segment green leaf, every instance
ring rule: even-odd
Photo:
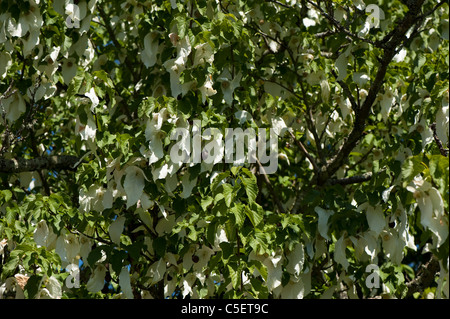
[[[17,209],[15,208],[10,207],[6,207],[6,213],[5,220],[6,218],[6,223],[10,226],[14,223],[17,213]]]
[[[206,212],[208,207],[212,204],[214,200],[211,196],[207,196],[207,197],[201,199],[201,206],[203,210],[204,211]]]
[[[422,154],[418,154],[420,155],[412,156],[406,159],[402,166],[402,176],[406,184],[413,180],[413,178],[423,171],[423,170],[427,168],[425,164],[422,162],[423,156]]]
[[[263,221],[263,216],[264,212],[261,206],[255,203],[254,203],[251,205],[251,209],[249,206],[245,206],[245,213],[248,217],[255,228],[257,228],[259,224]]]
[[[89,253],[87,260],[88,264],[92,267],[97,263],[97,261],[101,259],[102,257],[102,251],[106,250],[105,249],[105,246],[99,246],[95,248]]]
[[[2,197],[4,198],[4,202],[8,202],[12,197],[12,192],[9,190],[2,190]]]
[[[98,70],[93,72],[94,77],[96,77],[103,81],[107,86],[112,87],[113,87],[113,83],[109,76],[106,72],[105,70]]]
[[[27,299],[32,299],[35,297],[39,290],[42,279],[42,275],[32,275],[27,281],[27,282],[24,288],[24,294]]]
[[[264,232],[257,230],[254,234],[253,238],[250,240],[249,244],[252,248],[257,254],[262,255],[268,251],[268,234]]]
[[[163,237],[159,237],[155,239],[154,239],[152,244],[155,252],[158,256],[162,258],[165,255],[166,251],[166,247],[167,243],[165,238]]]
[[[257,197],[258,193],[258,189],[256,177],[252,178],[249,178],[241,177],[242,182],[244,186],[250,204],[254,203]]]
[[[155,109],[157,105],[157,104],[156,100],[152,97],[145,97],[147,98],[143,99],[139,105],[138,110],[138,115],[140,118],[144,116],[145,114],[148,118]]]
[[[449,170],[449,165],[448,158],[442,155],[432,155],[430,158],[429,165],[430,173],[434,180],[435,179],[439,179],[444,176],[445,176],[445,172]]]
[[[230,207],[234,197],[234,187],[229,184],[224,184],[222,186],[223,188],[223,192],[225,203],[227,207]]]
[[[233,268],[238,266],[236,265],[230,266],[232,265],[228,264],[227,267],[229,271],[230,275],[231,282],[234,289],[236,289],[239,287],[240,279],[240,273],[239,269],[234,270],[236,269]]]
[[[240,228],[242,227],[245,221],[246,215],[245,208],[243,204],[241,203],[237,203],[239,204],[235,204],[230,210],[230,212],[234,215],[237,227]]]

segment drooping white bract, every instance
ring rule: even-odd
[[[84,263],[88,265],[88,263],[87,259],[92,249],[92,240],[87,237],[83,235],[81,235],[79,239],[80,243],[80,251],[79,253]]]
[[[154,32],[149,32],[144,38],[144,49],[141,53],[141,59],[144,64],[147,68],[152,67],[156,62],[157,53],[159,48],[158,37],[158,33]]]
[[[441,41],[440,37],[436,31],[437,30],[431,29],[429,32],[428,44],[429,48],[433,51],[437,51]]]
[[[160,258],[160,259],[152,264],[147,272],[147,277],[148,275],[151,279],[151,284],[154,284],[158,282],[164,278],[164,275],[166,271],[166,263],[164,259],[165,258]]]
[[[75,234],[68,233],[62,232],[58,237],[56,241],[55,250],[59,256],[62,262],[63,268],[68,264],[75,262],[75,259],[79,253],[80,248],[80,244],[78,239]]]
[[[89,280],[88,281],[86,286],[88,291],[94,293],[98,292],[102,290],[104,286],[104,282],[106,273],[106,267],[102,264],[97,264]]]
[[[84,94],[91,100],[91,104],[92,102],[90,109],[92,113],[94,111],[96,106],[99,104],[99,100],[94,89],[94,87],[93,87],[89,90],[90,91]]]
[[[67,260],[70,262],[74,261],[77,256],[79,253],[80,249],[80,245],[78,237],[74,234],[70,233],[65,236],[65,247]]]
[[[382,116],[384,121],[387,121],[391,108],[395,101],[395,98],[394,93],[389,87],[381,97],[380,103],[381,109],[381,114]]]
[[[196,186],[198,177],[192,178],[189,172],[190,171],[186,171],[181,180],[181,183],[183,187],[183,190],[181,194],[180,193],[180,197],[184,198],[188,198],[191,194],[194,187]]]
[[[54,73],[55,73],[59,66],[59,64],[57,61],[58,55],[61,49],[58,45],[58,47],[53,47],[48,55],[43,58],[42,62],[46,62],[37,66],[37,67],[40,72],[44,72],[48,78],[51,78]]]
[[[3,79],[6,75],[9,68],[11,67],[12,63],[11,55],[8,52],[4,51],[2,52],[0,52],[0,79]]]
[[[420,118],[421,112],[420,112],[416,115],[415,120],[415,125],[411,126],[409,131],[410,133],[414,131],[416,131],[420,133],[422,138],[422,148],[425,148],[425,146],[433,142],[433,133],[427,122],[427,119],[423,115],[420,120],[421,121],[417,120]]]
[[[87,123],[85,124],[82,123],[78,115],[76,119],[75,132],[76,134],[80,134],[82,142],[84,140],[89,142],[94,142],[96,134],[97,128],[96,123],[91,112],[86,108],[87,119]]]
[[[214,60],[214,53],[212,48],[209,43],[206,42],[198,45],[193,48],[196,50],[195,53],[193,67],[207,63],[211,64]]]
[[[199,257],[198,262],[193,265],[193,269],[197,271],[203,271],[203,268],[206,267],[211,257],[214,253],[214,251],[206,245],[203,245],[202,248],[198,249],[195,253],[194,255],[198,257]]]
[[[191,52],[191,45],[187,36],[181,40],[176,42],[177,50],[177,57],[166,61],[163,65],[170,74],[170,81],[171,87],[172,97],[176,97],[180,94],[183,93],[184,96],[191,84],[187,83],[181,84],[180,79],[181,74],[185,69],[185,65],[187,61],[188,57]]]
[[[354,72],[352,76],[353,81],[359,86],[357,87],[363,87],[370,79],[370,77],[366,74],[362,72]]]
[[[304,273],[297,276],[291,276],[289,282],[283,287],[280,295],[282,299],[303,299],[307,295],[308,295],[311,289],[311,271],[307,272],[309,273]]]
[[[236,118],[237,119],[239,120],[239,124],[242,124],[246,122],[247,121],[252,121],[253,119],[252,115],[247,111],[243,110],[240,110],[234,113],[234,114]]]
[[[125,170],[125,178],[123,186],[125,192],[127,196],[127,209],[132,206],[136,204],[141,197],[142,196],[145,184],[145,178],[146,180],[145,174],[141,169],[135,166],[128,166]]]
[[[127,267],[123,267],[119,275],[119,284],[121,288],[122,292],[127,299],[133,299],[134,297],[132,290],[130,276],[130,274]]]
[[[420,176],[421,175],[417,175],[407,188],[408,191],[412,192],[421,212],[421,217],[420,221],[423,226],[434,234],[434,246],[438,248],[444,243],[448,236],[449,232],[449,226],[448,215],[445,215],[443,200],[438,190]]]
[[[338,70],[338,76],[335,81],[339,81],[344,80],[347,75],[347,68],[349,57],[351,53],[352,45],[349,45],[347,49],[342,53],[339,56],[336,60],[336,61],[335,65]]]
[[[330,88],[327,77],[326,76],[324,71],[322,70],[318,70],[320,71],[314,72],[309,74],[306,79],[309,85],[315,85],[320,84],[321,90],[321,95],[322,99],[324,102],[328,101],[330,93]]]
[[[287,130],[289,130],[282,117],[275,117],[271,119],[271,121],[272,127],[274,131],[278,136],[282,136],[286,131]]]
[[[345,98],[341,95],[343,94],[333,94],[332,98],[339,106],[341,113],[342,117],[344,120],[348,118],[347,117],[353,113],[353,112],[349,98]]]
[[[272,291],[278,287],[281,286],[282,282],[281,283],[283,273],[282,264],[281,259],[282,261],[282,256],[280,255],[275,255],[274,253],[274,256],[268,256],[268,257],[264,259],[263,263],[266,267],[267,271],[267,277],[266,284],[269,291]]]
[[[335,243],[334,260],[343,266],[346,271],[349,267],[349,263],[346,256],[346,248],[347,244],[343,234]]]
[[[393,57],[393,61],[398,62],[396,63],[400,62],[403,62],[406,56],[408,51],[404,48],[402,49]]]
[[[330,241],[330,237],[328,235],[328,220],[334,213],[334,211],[330,210],[326,210],[322,208],[317,206],[314,210],[318,215],[318,230],[321,236],[326,239]]]
[[[146,140],[149,141],[149,149],[150,153],[149,158],[149,164],[155,163],[159,160],[164,157],[163,144],[162,138],[163,134],[161,128],[165,120],[167,119],[168,115],[166,108],[162,108],[158,113],[153,113],[153,117],[147,121],[146,125],[145,134]]]
[[[61,70],[64,81],[64,82],[67,86],[75,76],[77,72],[78,66],[77,66],[75,58],[71,57],[64,60],[63,61],[61,66]]]
[[[385,227],[386,227],[387,223],[381,206],[374,207],[370,205],[367,205],[366,213],[366,217],[369,227],[370,231],[371,230],[378,236]]]
[[[286,267],[286,270],[291,274],[299,276],[301,272],[302,271],[305,260],[305,255],[304,248],[303,244],[299,243],[297,243],[292,251],[287,255],[288,263]]]
[[[62,290],[61,283],[53,276],[49,277],[48,279],[46,275],[45,274],[41,281],[40,287],[45,286],[45,288],[40,288],[38,292],[35,297],[37,299],[60,299],[62,295]]]
[[[217,81],[222,83],[221,84],[221,88],[225,102],[229,105],[231,105],[233,100],[233,93],[236,88],[240,86],[240,81],[242,77],[242,75],[240,71],[232,80],[232,77],[228,68],[225,68],[224,70],[218,78]]]
[[[41,220],[37,225],[37,226],[34,232],[34,240],[38,246],[46,246],[47,238],[49,234],[49,229],[45,220]]]
[[[438,109],[436,116],[436,133],[443,145],[447,145],[447,144],[449,140],[449,91],[447,90],[443,96],[442,101],[442,107]]]
[[[207,97],[211,96],[216,94],[218,92],[213,88],[213,84],[211,75],[208,75],[204,83],[199,89],[202,95],[202,103],[205,103]]]
[[[120,243],[120,237],[122,233],[124,228],[124,224],[126,220],[127,219],[123,216],[119,216],[113,221],[109,227],[108,231],[111,239],[115,244],[119,245]]]
[[[403,254],[404,242],[399,237],[397,233],[393,228],[388,230],[384,230],[381,234],[383,248],[386,255],[391,261],[398,265],[400,265],[403,258]]]
[[[6,113],[6,118],[10,124],[14,123],[15,121],[19,119],[22,114],[26,111],[26,106],[25,101],[21,94],[20,94],[18,90],[13,94],[11,95],[7,98],[2,101],[3,107]]]

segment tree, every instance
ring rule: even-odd
[[[355,298],[449,298],[448,140],[449,116],[448,1],[367,1],[327,0],[207,1],[7,0],[0,3],[0,179],[0,298]]]

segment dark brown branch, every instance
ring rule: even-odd
[[[404,18],[398,22],[389,40],[384,45],[384,57],[380,60],[380,64],[374,80],[371,84],[368,94],[362,106],[355,113],[355,117],[354,126],[350,134],[345,140],[335,156],[327,163],[326,167],[323,166],[317,181],[319,185],[323,185],[339,168],[359,141],[363,134],[366,124],[368,118],[376,98],[383,85],[388,66],[406,38],[405,35],[410,28],[420,21],[417,19],[420,14],[422,5],[425,0],[417,0],[406,14]]]
[[[296,138],[292,132],[289,132],[291,136],[302,152],[308,159],[311,163],[316,173],[319,171],[319,168],[316,163],[314,159],[309,153],[306,149],[302,142]]]
[[[444,148],[441,141],[437,135],[436,128],[436,123],[432,123],[430,126],[433,132],[433,135],[435,142],[437,145],[441,154],[442,155],[446,157],[448,156],[448,152],[450,152]]]
[[[75,166],[79,159],[78,157],[69,155],[60,155],[62,156],[57,156],[39,157],[32,159],[16,158],[18,159],[10,159],[0,158],[0,173],[17,173],[31,171],[35,171],[44,169],[51,170],[74,170],[77,168]]]
[[[327,184],[332,185],[337,185],[335,184],[344,185],[359,183],[365,182],[370,180],[373,175],[371,171],[367,173],[361,175],[344,178],[338,179],[331,179],[327,181]]]
[[[432,256],[428,262],[424,265],[419,270],[416,278],[406,284],[408,290],[406,298],[412,298],[414,293],[418,292],[423,293],[424,289],[431,286],[435,280],[435,277],[438,272],[440,268],[438,259],[436,257]]]
[[[324,11],[320,6],[320,5],[308,0],[306,1],[313,6],[318,10],[320,11],[322,15],[334,25],[339,31],[344,33],[350,37],[354,39],[356,39],[360,41],[369,43],[375,46],[375,42],[369,39],[358,36],[360,35],[355,34],[348,29],[342,25],[330,14]]]

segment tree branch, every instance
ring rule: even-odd
[[[49,170],[74,170],[77,168],[75,166],[79,159],[78,157],[69,155],[60,155],[62,156],[57,156],[39,157],[32,159],[16,158],[18,159],[10,159],[0,158],[0,173],[16,173],[46,169]]]
[[[372,172],[368,172],[361,175],[344,178],[338,179],[331,179],[327,181],[327,184],[331,185],[335,185],[337,184],[342,185],[346,185],[351,184],[360,183],[368,181],[372,178],[373,174]]]
[[[420,269],[416,278],[410,282],[409,281],[406,285],[408,289],[406,296],[406,298],[412,298],[414,293],[418,292],[422,293],[426,287],[429,287],[434,282],[436,274],[438,273],[440,268],[438,259],[433,255],[428,262],[424,265]]]
[[[436,128],[436,123],[432,123],[430,126],[433,132],[433,135],[435,142],[437,145],[441,154],[442,155],[446,157],[448,156],[448,152],[450,152],[444,148],[441,141],[437,135]]]
[[[418,17],[421,11],[421,7],[425,0],[417,0],[402,20],[398,22],[388,41],[383,45],[384,49],[384,54],[382,58],[375,78],[370,87],[369,92],[363,104],[355,113],[355,117],[354,126],[350,134],[345,140],[335,156],[327,163],[326,167],[322,167],[317,181],[319,185],[323,185],[339,168],[361,138],[365,128],[367,120],[370,114],[374,102],[383,84],[387,69],[398,49],[406,38],[405,36],[407,32],[414,24],[419,23]]]

